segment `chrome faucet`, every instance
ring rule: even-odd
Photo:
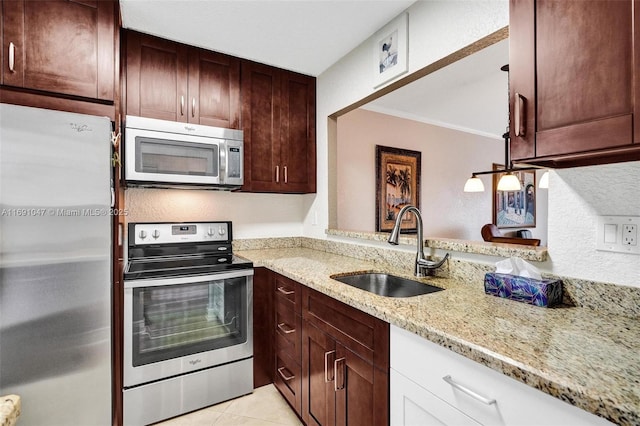
[[[427,260],[424,254],[423,225],[421,213],[414,205],[407,205],[402,208],[398,214],[394,227],[388,240],[389,243],[393,245],[398,245],[401,223],[403,216],[410,211],[414,213],[417,223],[417,251],[414,274],[417,277],[423,277],[427,275],[434,275],[436,269],[444,264],[444,262],[450,257],[448,252],[440,262],[436,262]]]

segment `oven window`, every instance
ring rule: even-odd
[[[137,136],[136,141],[136,162],[135,166],[136,172],[149,173],[208,176],[218,177],[218,165],[219,149],[218,145],[203,144],[187,142],[180,142]]]
[[[247,341],[247,277],[241,277],[222,280],[168,286],[133,288],[133,365],[138,366],[201,352],[240,344]]]

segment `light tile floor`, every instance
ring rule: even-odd
[[[260,426],[302,426],[301,422],[288,404],[273,385],[267,385],[256,389],[251,394],[196,411],[155,424],[157,426]]]

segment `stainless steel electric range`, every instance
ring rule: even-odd
[[[252,392],[253,388],[253,339],[252,318],[253,264],[232,254],[232,222],[201,222],[196,223],[131,223],[128,227],[127,263],[124,274],[124,315],[123,420],[125,425],[138,425],[152,423]]]

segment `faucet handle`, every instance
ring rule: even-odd
[[[420,267],[427,270],[427,275],[431,275],[435,270],[436,269],[440,267],[449,259],[450,255],[449,253],[446,253],[444,257],[438,262],[437,262],[421,259],[420,258],[417,262]]]

